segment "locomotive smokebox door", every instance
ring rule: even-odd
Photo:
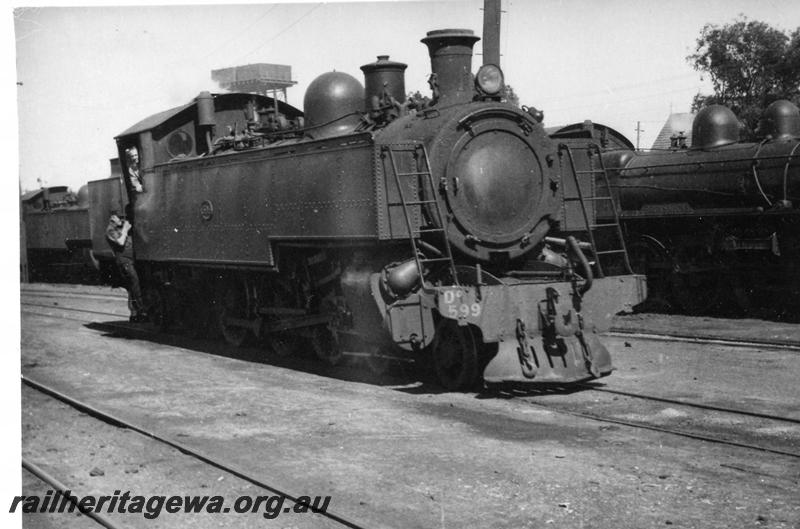
[[[525,114],[496,103],[485,103],[468,113],[454,116],[438,134],[431,149],[431,164],[434,169],[440,168],[440,190],[452,219],[446,228],[451,243],[466,255],[486,262],[502,254],[505,260],[513,260],[523,255],[543,238],[558,210],[558,175],[551,162],[554,158],[553,147],[539,124]]]

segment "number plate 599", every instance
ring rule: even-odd
[[[443,292],[443,299],[445,307],[445,311],[447,316],[454,319],[472,317],[479,317],[481,313],[481,305],[475,302],[471,303],[464,299],[464,292],[460,290],[448,290]]]

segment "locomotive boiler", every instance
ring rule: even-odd
[[[800,284],[797,277],[800,249],[800,110],[789,101],[776,101],[765,110],[757,131],[760,141],[740,142],[740,123],[731,110],[721,105],[707,106],[697,114],[692,127],[691,146],[676,144],[672,150],[656,152],[609,151],[603,157],[621,210],[620,218],[625,228],[635,267],[648,275],[653,292],[692,314],[737,306],[745,309],[767,304],[781,312],[796,310]]]
[[[132,148],[138,151],[141,165],[134,183],[129,161],[123,166],[124,196],[115,196],[115,181],[90,182],[94,246],[100,258],[111,259],[102,230],[111,212],[124,213],[133,222],[135,255],[151,320],[159,326],[175,325],[194,332],[216,330],[234,346],[259,337],[277,355],[291,352],[308,343],[321,358],[335,364],[346,350],[366,351],[372,356],[407,355],[430,360],[439,382],[448,389],[468,388],[481,376],[486,383],[564,383],[607,375],[612,371],[611,357],[596,335],[608,327],[611,316],[644,300],[644,277],[601,267],[599,255],[626,257],[621,235],[614,248],[603,250],[590,242],[597,225],[597,204],[611,202],[611,196],[595,196],[599,147],[583,138],[549,139],[536,109],[517,108],[502,101],[503,75],[498,65],[486,64],[472,75],[472,46],[480,39],[469,30],[431,30],[423,40],[431,58],[430,98],[406,98],[404,79],[405,65],[383,56],[362,67],[365,84],[342,72],[325,73],[309,85],[302,110],[258,94],[202,94],[190,103],[145,119],[116,137],[121,161]]]

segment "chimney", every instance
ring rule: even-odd
[[[473,97],[473,77],[471,71],[471,66],[473,47],[480,38],[474,35],[473,30],[461,29],[431,30],[421,42],[428,45],[432,72],[436,77],[438,88],[438,103],[448,105],[469,102]]]
[[[376,62],[362,66],[361,69],[364,74],[365,82],[366,111],[371,110],[372,97],[376,97],[380,100],[385,91],[399,103],[405,102],[406,98],[405,91],[404,72],[408,65],[398,62],[390,61],[388,55],[379,55]]]

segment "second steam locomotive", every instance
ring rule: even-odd
[[[644,277],[630,273],[618,224],[612,223],[607,249],[593,244],[599,204],[614,202],[594,185],[600,160],[597,142],[580,138],[551,139],[541,125],[541,113],[502,102],[503,74],[498,65],[486,64],[472,75],[472,46],[480,39],[469,30],[430,31],[423,40],[431,57],[431,98],[406,99],[404,80],[405,65],[383,56],[363,67],[365,84],[342,72],[325,73],[309,85],[302,111],[270,97],[244,93],[202,94],[188,104],[145,119],[116,137],[120,161],[131,148],[139,151],[141,181],[132,181],[130,167],[123,167],[123,178],[90,182],[91,218],[95,255],[108,265],[111,257],[102,229],[112,212],[126,215],[134,227],[134,251],[150,318],[158,325],[175,325],[190,330],[217,329],[231,345],[261,337],[277,355],[290,352],[301,339],[328,362],[336,362],[345,350],[429,357],[439,382],[448,389],[467,388],[482,375],[486,383],[566,383],[610,374],[611,357],[596,335],[607,328],[612,315],[645,299]]]
[[[623,149],[607,150],[604,159],[621,211],[620,215],[636,269],[647,274],[653,292],[689,313],[768,307],[777,315],[785,316],[800,313],[800,278],[797,273],[800,265],[800,110],[789,101],[779,100],[765,109],[756,132],[758,141],[740,142],[740,123],[732,111],[721,105],[707,106],[696,115],[692,128],[691,145],[685,145],[680,136],[671,150],[644,152]],[[601,218],[614,219],[613,212],[601,213]]]

